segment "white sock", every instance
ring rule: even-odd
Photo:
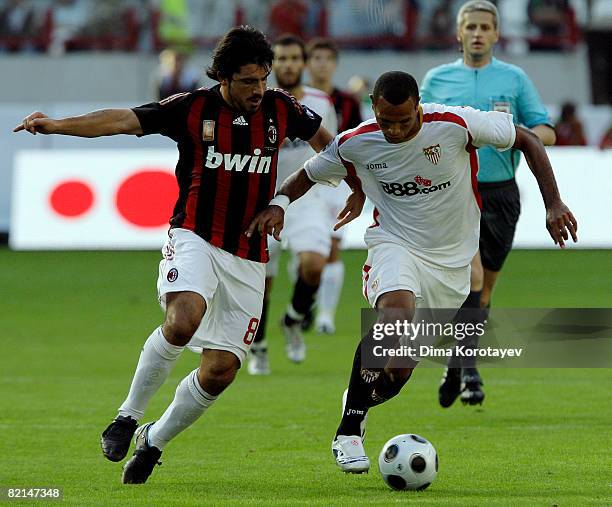
[[[286,311],[286,315],[291,319],[297,322],[301,322],[304,319],[305,315],[300,313],[295,310],[291,302],[287,305]]]
[[[148,433],[148,444],[162,450],[168,442],[185,429],[194,423],[205,411],[209,407],[214,403],[218,396],[213,396],[207,393],[200,385],[198,379],[198,368],[189,374],[179,383],[173,400],[159,420],[152,425]]]
[[[345,268],[341,260],[326,264],[321,277],[321,281],[318,293],[317,304],[319,313],[330,317],[332,321],[334,317],[341,293],[343,285]]]
[[[154,330],[144,344],[129,391],[128,396],[119,409],[119,415],[132,417],[137,421],[142,418],[147,405],[150,399],[165,381],[184,348],[170,344],[165,338],[160,327]]]
[[[287,271],[289,280],[293,286],[296,282],[299,276],[300,260],[299,254],[291,252],[287,264]]]

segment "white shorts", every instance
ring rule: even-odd
[[[338,187],[332,187],[321,184],[318,185],[321,198],[325,201],[327,209],[332,226],[332,238],[339,239],[341,240],[344,234],[345,227],[341,228],[337,231],[333,231],[333,226],[338,221],[337,217],[340,211],[345,207],[347,199],[351,192],[351,191],[346,182],[342,181]]]
[[[320,195],[317,187],[322,185],[317,185],[302,197],[291,203],[285,214],[284,227],[281,233],[282,245],[289,249],[294,256],[304,252],[317,252],[327,258],[331,250],[331,236],[335,222],[331,219],[325,202]],[[270,260],[266,266],[266,276],[273,277],[277,275],[281,248],[281,244],[270,237],[268,244]]]
[[[170,230],[167,240],[162,250],[164,257],[160,263],[157,286],[160,305],[165,309],[165,294],[172,292],[191,291],[200,294],[206,302],[207,307],[206,312],[197,330],[188,345],[190,349],[198,352],[204,349],[224,350],[234,353],[242,363],[255,336],[261,313],[265,280],[265,264],[241,258],[212,245],[191,231],[177,228]]]
[[[383,242],[369,248],[366,262],[363,269],[363,287],[364,295],[372,307],[376,306],[377,299],[385,293],[397,290],[410,290],[416,295],[416,308],[431,308],[459,309],[469,294],[470,286],[470,266],[455,268],[444,268],[425,261],[411,253],[408,249],[396,243]]]
[[[281,241],[278,241],[271,236],[268,236],[268,248],[269,260],[266,266],[266,277],[270,277],[272,278],[277,276],[279,268],[280,259],[282,251],[282,245]]]

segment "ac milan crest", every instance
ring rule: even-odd
[[[275,126],[271,124],[268,128],[268,140],[269,140],[271,144],[275,144],[277,140],[277,131]]]
[[[167,276],[167,280],[172,283],[173,282],[177,280],[178,276],[178,271],[176,268],[172,268],[168,273]]]
[[[423,152],[427,159],[436,166],[440,162],[441,156],[441,148],[439,144],[424,148],[423,147]]]

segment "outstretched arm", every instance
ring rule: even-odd
[[[572,213],[561,200],[551,165],[543,145],[536,134],[525,128],[516,125],[516,139],[513,147],[522,151],[531,170],[537,180],[546,210],[546,226],[554,242],[563,248],[569,238],[568,231],[575,243],[577,239],[578,224]]]
[[[141,135],[143,132],[139,121],[135,113],[130,109],[107,109],[92,112],[79,116],[60,119],[53,119],[40,112],[35,112],[23,119],[22,123],[14,128],[12,132],[27,131],[34,135],[38,133],[47,134],[59,134],[84,137],[95,137],[122,134]]]

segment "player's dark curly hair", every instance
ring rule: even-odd
[[[375,101],[382,96],[388,102],[393,105],[398,105],[403,103],[410,98],[419,99],[419,90],[418,85],[413,76],[407,73],[399,71],[393,71],[382,74],[376,81],[372,94]]]
[[[233,28],[220,39],[213,52],[212,61],[206,72],[207,76],[219,82],[219,78],[231,78],[233,74],[239,72],[241,65],[255,64],[269,70],[272,64],[273,56],[273,51],[268,41],[262,32],[250,26],[246,25]]]

